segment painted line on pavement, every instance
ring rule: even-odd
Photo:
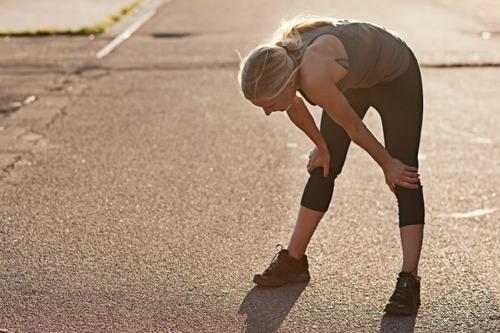
[[[477,209],[469,212],[463,213],[443,214],[438,215],[441,217],[466,218],[477,217],[489,214],[494,212],[498,210],[498,208],[487,208],[483,209]]]
[[[114,50],[118,46],[125,41],[143,25],[157,13],[158,6],[155,7],[148,11],[132,24],[124,31],[117,36],[109,43],[96,54],[96,59],[102,59]],[[166,3],[172,0],[166,0],[159,3]]]
[[[420,67],[425,68],[439,68],[443,69],[458,68],[489,68],[493,67],[496,68],[500,67],[500,62],[487,61],[483,62],[453,62],[448,62],[425,62],[419,63]]]

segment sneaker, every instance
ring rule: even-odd
[[[304,254],[299,260],[288,255],[288,250],[283,248],[282,244],[277,244],[276,247],[279,251],[273,258],[268,268],[261,274],[254,274],[253,282],[260,286],[267,287],[278,287],[287,283],[298,282],[308,282],[310,279],[310,275],[308,269],[308,265],[307,256]]]
[[[397,281],[395,289],[389,300],[389,302],[385,307],[384,311],[391,314],[404,315],[409,315],[414,314],[417,312],[420,305],[420,276],[416,277],[413,274],[405,272],[400,272]]]

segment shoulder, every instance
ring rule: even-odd
[[[331,69],[334,62],[332,57],[325,51],[323,47],[319,47],[316,45],[310,45],[304,52],[300,69],[300,73],[301,83],[304,82],[304,83],[317,80],[319,79],[330,78],[333,73]]]
[[[344,47],[339,38],[331,34],[324,34],[317,37],[304,51],[302,58],[302,65],[300,71],[300,76],[306,80],[315,80],[317,76],[324,77],[328,77],[335,83],[342,79],[346,75],[347,71],[335,61],[335,59],[342,58],[348,58]]]
[[[300,88],[306,95],[310,97],[313,102],[319,105],[324,105],[327,100],[331,102],[337,99],[336,97],[341,94],[336,87],[336,83],[339,79],[339,66],[335,60],[335,56],[320,46],[313,45],[307,48],[303,56],[302,64],[299,73]]]
[[[313,43],[305,50],[302,59],[301,67],[299,69],[300,85],[303,90],[319,85],[324,84],[326,81],[336,83],[336,72],[335,67],[338,66],[335,61],[335,58],[325,45]],[[317,38],[323,37],[321,36]]]
[[[341,40],[336,36],[330,33],[323,33],[315,38],[311,44],[310,44],[306,50],[313,50],[317,52],[325,54],[332,55],[336,57],[346,57],[346,51],[344,46]]]

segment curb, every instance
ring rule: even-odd
[[[108,30],[125,16],[139,7],[145,0],[134,0],[131,4],[123,8],[117,13],[112,15],[102,22],[92,26],[85,26],[79,29],[72,29],[62,30],[46,28],[42,28],[33,30],[18,31],[0,30],[0,37],[25,37],[48,36],[59,35],[70,36],[91,35],[104,33]]]

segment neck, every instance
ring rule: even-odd
[[[297,73],[294,83],[294,86],[296,90],[299,90],[301,88],[300,81],[300,76],[298,72]]]
[[[299,90],[301,86],[300,83],[300,78],[299,73],[300,72],[296,71],[293,78],[289,80],[285,89],[291,89],[292,86],[294,90]]]

